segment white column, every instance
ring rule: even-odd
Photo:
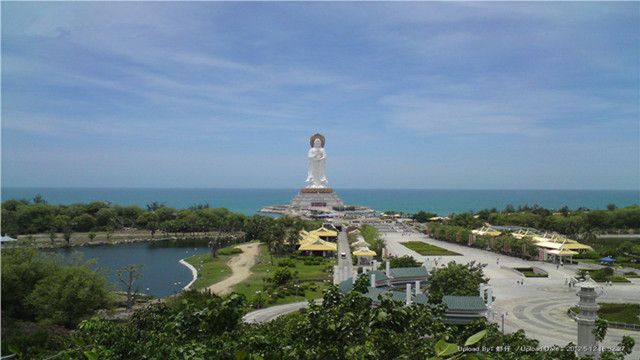
[[[376,287],[376,275],[374,274],[370,274],[370,286],[374,288]]]
[[[409,283],[407,284],[406,285],[406,301],[405,301],[407,306],[411,304],[411,284]]]
[[[419,295],[421,288],[420,290],[420,286],[421,282],[419,280],[415,282],[415,294],[416,296]]]

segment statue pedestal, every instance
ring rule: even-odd
[[[335,207],[342,208],[345,206],[343,200],[334,192],[332,188],[303,188],[290,203],[291,206],[297,208],[302,209],[325,208],[331,208]]]

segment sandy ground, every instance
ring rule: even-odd
[[[243,253],[237,255],[231,258],[227,264],[232,270],[232,274],[229,278],[209,286],[208,289],[219,295],[224,295],[230,293],[233,287],[234,286],[248,278],[251,274],[250,269],[255,263],[258,252],[258,248],[260,244],[256,242],[237,246],[235,247],[242,249]]]

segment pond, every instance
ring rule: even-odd
[[[187,267],[179,263],[181,259],[208,252],[207,240],[179,240],[177,241],[170,241],[109,245],[55,249],[50,251],[70,257],[74,252],[80,252],[83,256],[83,260],[96,259],[98,263],[94,268],[102,272],[113,285],[120,291],[125,289],[124,285],[117,279],[115,270],[122,268],[127,265],[144,264],[142,271],[142,277],[134,284],[140,287],[141,293],[162,297],[180,292],[192,279],[192,273]]]

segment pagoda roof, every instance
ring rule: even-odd
[[[486,306],[483,300],[480,296],[458,296],[446,295],[442,297],[442,302],[447,306],[449,310],[468,311],[483,311],[487,310]]]
[[[297,250],[304,251],[337,251],[337,244],[325,241],[320,239],[318,239],[311,241],[302,243]]]

